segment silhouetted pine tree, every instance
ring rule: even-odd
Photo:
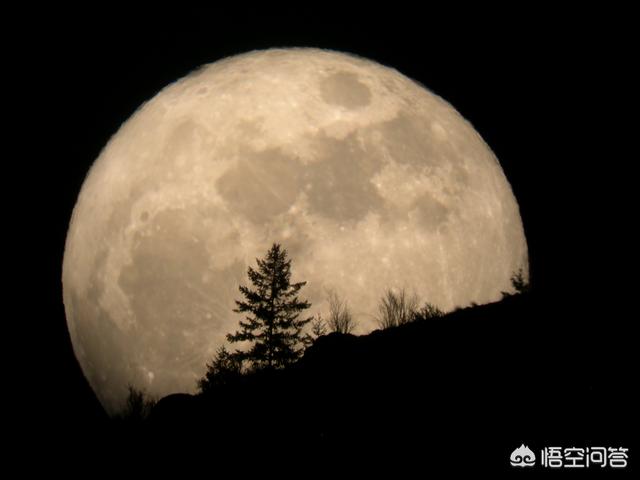
[[[525,278],[524,273],[522,268],[512,275],[510,280],[514,292],[508,292],[502,291],[502,297],[505,298],[518,294],[526,293],[530,290],[530,286],[529,282]]]
[[[211,363],[207,364],[207,371],[204,377],[198,381],[198,385],[200,392],[206,394],[210,392],[215,388],[232,382],[242,375],[241,357],[237,354],[228,352],[225,346],[221,346],[218,350],[214,358]]]
[[[242,286],[238,287],[244,297],[243,301],[236,301],[237,307],[233,312],[240,313],[248,313],[244,320],[240,321],[241,330],[227,336],[228,342],[250,342],[253,346],[247,351],[236,351],[242,360],[247,360],[254,369],[269,368],[281,368],[298,359],[302,352],[303,338],[302,329],[312,318],[299,319],[299,313],[311,306],[309,302],[299,300],[297,294],[307,282],[290,283],[291,273],[291,260],[287,258],[287,251],[274,243],[264,259],[257,259],[258,269],[248,268],[248,276],[255,289]]]
[[[514,289],[517,293],[524,293],[529,291],[530,287],[529,283],[525,279],[523,269],[518,269],[520,270],[511,277],[511,282]]]

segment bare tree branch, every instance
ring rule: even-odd
[[[389,289],[381,299],[378,308],[379,315],[377,319],[380,327],[384,329],[408,323],[415,320],[418,313],[418,306],[419,302],[416,294],[408,295],[403,288],[397,293]]]
[[[341,333],[348,334],[353,332],[357,323],[353,318],[349,309],[348,303],[339,297],[335,290],[331,289],[327,291],[329,307],[329,317],[327,322],[331,331]]]

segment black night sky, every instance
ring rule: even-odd
[[[17,17],[12,34],[13,54],[21,65],[12,72],[34,101],[23,124],[30,139],[20,150],[23,181],[4,180],[17,200],[8,207],[19,212],[16,226],[4,232],[25,231],[18,243],[19,254],[9,260],[18,272],[13,284],[21,300],[9,298],[5,321],[26,327],[20,340],[6,339],[20,379],[14,390],[4,394],[17,403],[15,445],[25,456],[38,455],[69,430],[100,435],[105,416],[76,364],[66,328],[60,281],[65,237],[71,212],[86,173],[110,137],[144,100],[200,65],[238,53],[271,47],[310,46],[354,53],[395,68],[447,100],[475,127],[499,159],[518,201],[528,242],[535,313],[516,329],[517,335],[531,335],[523,351],[541,357],[522,359],[529,369],[524,380],[535,391],[545,391],[547,383],[577,376],[594,399],[576,409],[584,418],[536,435],[539,447],[552,443],[629,447],[632,417],[631,383],[638,377],[631,365],[636,281],[633,184],[634,150],[625,149],[624,134],[632,117],[623,85],[629,57],[630,34],[621,16],[587,12],[485,12],[487,19],[471,12],[464,19],[450,13],[407,11],[392,9],[364,17],[354,13],[304,11],[282,14],[251,9],[231,15],[215,9],[154,13],[50,10]],[[515,341],[508,324],[489,340],[480,329],[478,341],[501,345]],[[506,453],[528,438],[494,439]],[[562,352],[557,363],[548,359],[548,339]],[[541,396],[529,403],[534,408],[538,400],[553,403],[553,396]]]

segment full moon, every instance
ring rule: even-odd
[[[115,413],[123,406],[129,384],[157,397],[176,392],[192,392],[226,334],[235,331],[242,316],[233,312],[239,284],[250,285],[246,273],[274,242],[282,244],[292,260],[292,281],[307,281],[300,295],[313,304],[308,314],[326,314],[328,290],[346,300],[362,335],[377,328],[377,302],[388,289],[403,289],[444,310],[500,300],[502,291],[511,290],[511,277],[519,271],[528,276],[528,252],[518,205],[498,160],[476,131],[449,103],[395,70],[353,55],[315,49],[277,49],[247,53],[206,65],[169,86],[139,108],[109,141],[86,176],[70,221],[63,262],[63,298],[72,345],[84,373],[108,413]]]

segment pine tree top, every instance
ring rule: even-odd
[[[287,251],[275,242],[263,259],[256,259],[257,269],[248,266],[248,276],[254,288],[241,285],[239,289],[245,299],[236,301],[234,312],[247,314],[240,324],[240,330],[226,337],[231,342],[249,341],[253,345],[248,352],[238,352],[255,367],[278,368],[295,361],[301,354],[300,346],[303,340],[302,329],[312,318],[299,319],[300,313],[312,305],[308,302],[298,298],[299,291],[307,282],[291,283],[291,259],[287,259]]]

